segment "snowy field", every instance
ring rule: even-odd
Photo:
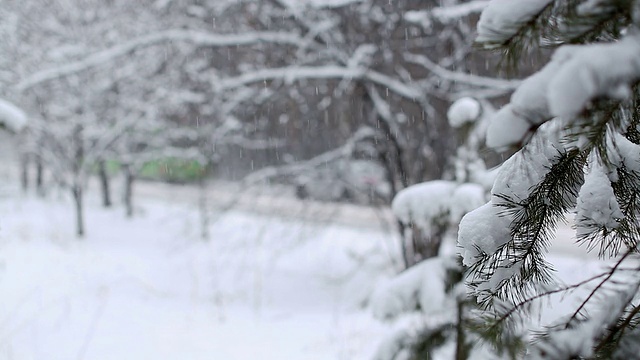
[[[0,359],[351,359],[370,359],[381,339],[391,330],[392,326],[374,319],[366,303],[375,285],[398,270],[398,255],[395,238],[386,227],[347,225],[348,221],[313,221],[311,215],[295,218],[275,214],[268,215],[239,209],[214,214],[208,242],[200,239],[199,218],[195,202],[170,200],[171,194],[160,195],[156,189],[139,201],[136,217],[131,220],[125,219],[122,208],[102,209],[96,196],[87,198],[87,238],[80,240],[74,238],[71,205],[67,196],[53,193],[44,199],[19,194],[13,180],[5,179],[0,194]],[[559,247],[554,261],[567,280],[584,276],[582,260],[566,258],[568,247]]]
[[[376,339],[384,332],[384,326],[373,320],[364,305],[373,285],[380,277],[393,273],[393,247],[389,235],[379,231],[305,222],[292,222],[276,218],[234,211],[227,212],[211,225],[211,238],[207,243],[199,239],[198,216],[194,206],[146,201],[136,219],[126,221],[120,209],[101,210],[95,198],[88,201],[88,238],[81,240],[74,239],[70,204],[58,199],[41,200],[4,193],[0,201],[0,329],[0,357],[9,359],[366,359],[375,348]]]

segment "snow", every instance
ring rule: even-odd
[[[511,240],[510,226],[511,220],[508,216],[499,216],[499,210],[490,202],[465,215],[460,223],[458,237],[458,242],[463,260],[463,264],[469,266],[473,264],[477,261],[477,256],[483,253],[488,254],[492,254],[501,246]]]
[[[459,185],[455,188],[450,201],[450,205],[449,209],[450,213],[450,221],[453,223],[458,223],[465,214],[483,205],[486,199],[486,193],[484,188],[481,184],[468,183]]]
[[[477,26],[478,34],[475,42],[483,43],[486,48],[491,48],[497,44],[501,44],[513,37],[526,23],[530,21],[546,7],[554,1],[552,0],[520,0],[516,1],[510,0],[492,0],[482,13]]]
[[[362,307],[378,280],[394,270],[391,261],[396,255],[393,236],[381,230],[285,219],[235,210],[219,215],[211,228],[211,241],[204,242],[198,238],[198,215],[193,205],[145,199],[136,219],[128,222],[119,210],[98,209],[98,199],[88,199],[88,238],[81,240],[74,239],[70,202],[53,197],[44,201],[16,196],[15,190],[2,188],[0,203],[0,302],[0,358],[39,359],[87,358],[92,359],[368,359],[387,329],[372,317],[368,309]]]
[[[259,43],[271,43],[297,45],[302,46],[303,40],[295,34],[282,32],[251,32],[239,34],[229,34],[221,35],[189,30],[177,29],[171,29],[146,35],[115,45],[110,48],[92,54],[83,59],[42,70],[28,76],[15,85],[16,90],[23,92],[39,84],[67,76],[96,67],[132,53],[136,50],[164,43],[177,42],[185,42],[204,47],[218,47],[235,46]]]
[[[539,125],[552,118],[548,103],[548,85],[558,70],[559,64],[551,62],[538,72],[524,80],[511,96],[511,101],[492,117],[487,132],[487,145],[492,148],[499,149],[512,145],[526,143],[533,130]]]
[[[629,171],[640,173],[640,145],[635,144],[622,135],[617,132],[613,134],[613,138],[609,144],[609,152],[608,150],[609,159],[613,164],[619,167],[624,166]]]
[[[458,128],[467,123],[471,123],[477,120],[482,112],[481,104],[475,99],[468,97],[464,97],[455,101],[450,107],[447,113],[447,117],[450,125],[455,128]]]
[[[610,180],[602,166],[595,161],[585,178],[585,182],[580,190],[577,202],[576,227],[578,240],[579,239],[603,228],[609,231],[618,228],[619,222],[624,216],[616,199],[611,185]]]
[[[504,162],[499,169],[491,192],[492,196],[491,202],[465,216],[460,224],[459,236],[458,241],[465,265],[469,265],[475,262],[477,256],[483,253],[491,254],[511,239],[510,231],[511,217],[499,208],[504,210],[503,205],[522,202],[528,198],[532,189],[544,179],[561,154],[565,152],[559,133],[559,124],[551,123],[546,123],[539,128],[527,146],[519,151]],[[499,270],[503,272],[508,270]]]
[[[533,187],[543,180],[546,175],[557,160],[560,154],[564,153],[564,147],[560,141],[557,124],[548,123],[541,127],[528,145],[505,161],[501,167],[496,177],[492,190],[493,202],[498,205],[502,203],[501,197],[505,197],[518,202],[525,200]]]
[[[27,116],[25,112],[13,104],[5,100],[0,99],[0,124],[2,124],[10,130],[14,132],[18,132],[22,130],[27,124]]]
[[[463,215],[484,203],[484,190],[481,185],[473,184],[459,184],[455,182],[442,180],[435,180],[411,186],[400,191],[395,197],[392,203],[392,210],[395,216],[405,224],[413,223],[427,233],[431,233],[431,227],[441,221],[448,221],[452,223],[457,223]]]
[[[290,8],[302,8],[307,7],[315,9],[321,9],[325,8],[329,9],[333,8],[337,8],[359,3],[364,0],[278,0]]]
[[[222,79],[216,85],[218,91],[228,91],[249,84],[279,79],[283,80],[287,83],[291,83],[308,79],[345,79],[350,80],[363,79],[384,87],[401,96],[411,99],[420,99],[423,95],[423,91],[416,86],[409,85],[381,73],[363,68],[357,67],[353,68],[331,65],[324,66],[291,66],[279,68],[263,69],[245,73],[234,77],[230,77]]]
[[[541,70],[523,81],[511,97],[511,101],[492,117],[487,133],[487,145],[495,149],[526,143],[531,134],[541,124],[555,117],[560,117],[570,122],[574,120],[593,99],[602,96],[623,100],[631,96],[631,85],[640,78],[640,36],[629,36],[616,43],[598,44],[578,46],[563,46],[555,52],[550,62]]]
[[[640,78],[640,36],[628,36],[617,42],[613,43],[576,46],[566,46],[557,50],[553,60],[560,62],[561,66],[550,83],[548,89],[549,108],[553,115],[568,118],[574,117],[580,113],[591,100],[599,96],[606,96],[618,99],[624,99],[631,95],[630,86]]]
[[[427,314],[435,311],[440,312],[446,304],[446,297],[444,285],[445,275],[445,265],[442,258],[430,258],[410,268],[387,282],[377,286],[371,300],[371,308],[375,317],[381,319],[395,318],[404,313],[421,309]]]
[[[470,1],[454,5],[437,7],[433,9],[431,13],[433,17],[437,19],[441,22],[446,22],[459,21],[463,17],[468,16],[475,13],[479,13],[487,7],[490,1],[484,0],[473,0]]]
[[[515,112],[511,104],[507,104],[502,108],[491,118],[487,132],[486,144],[491,148],[499,150],[508,146],[525,143],[532,134],[532,124],[528,123],[524,118],[518,116]]]

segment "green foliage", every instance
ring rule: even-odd
[[[166,159],[151,161],[144,164],[140,172],[140,177],[145,179],[160,180],[171,182],[181,183],[197,181],[198,180],[205,176],[205,169],[197,160],[187,160],[172,158],[168,158]]]

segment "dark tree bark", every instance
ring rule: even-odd
[[[209,240],[209,226],[210,222],[208,208],[208,189],[207,182],[205,176],[202,176],[199,180],[199,209],[200,215],[201,237],[202,240]]]
[[[464,300],[458,300],[457,307],[457,312],[456,335],[456,347],[455,360],[465,360],[469,359],[469,346],[466,341],[465,330],[464,307]]]
[[[427,234],[414,224],[404,224],[398,220],[398,226],[400,234],[402,256],[405,268],[409,268],[422,261],[439,255],[440,247],[446,230],[445,226],[434,225],[434,229],[431,233]]]
[[[20,178],[22,191],[26,193],[28,191],[29,183],[29,173],[28,169],[29,165],[29,156],[26,154],[22,154],[20,157],[20,165],[21,171]]]
[[[42,159],[39,155],[36,158],[36,190],[37,194],[41,197],[45,195],[44,188],[44,168]]]
[[[84,237],[85,233],[85,229],[83,209],[83,186],[81,174],[84,158],[83,129],[82,125],[77,125],[74,130],[73,136],[74,150],[73,162],[72,166],[73,172],[73,180],[71,189],[75,205],[76,215],[76,233],[79,238]]]
[[[84,221],[83,210],[82,186],[78,184],[74,184],[72,187],[72,192],[76,213],[76,235],[80,238],[84,237],[85,233]]]
[[[404,266],[406,270],[413,265],[410,260],[413,256],[409,254],[409,248],[407,242],[407,232],[410,231],[402,222],[398,221],[398,227],[400,231],[400,236],[401,250]]]
[[[135,178],[130,164],[123,164],[124,182],[124,191],[123,198],[125,206],[126,216],[130,219],[133,215],[133,204],[132,200],[133,194],[133,185]]]
[[[98,161],[98,173],[99,177],[102,196],[102,201],[103,207],[108,208],[112,206],[109,178],[106,169],[106,162],[102,159]]]

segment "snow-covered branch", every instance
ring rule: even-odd
[[[449,70],[433,62],[426,56],[406,53],[404,56],[407,61],[424,67],[439,77],[439,78],[465,84],[467,85],[488,88],[498,89],[506,91],[513,91],[520,85],[521,81],[517,80],[505,80],[480,76],[459,72]]]
[[[325,66],[293,66],[280,68],[264,69],[234,77],[224,79],[220,79],[216,85],[218,91],[225,91],[251,84],[276,80],[282,80],[287,83],[291,83],[307,79],[331,79],[364,80],[382,86],[399,95],[408,99],[413,100],[419,99],[423,97],[423,93],[419,88],[404,83],[391,77],[378,72],[361,68],[351,68],[333,65]]]
[[[409,22],[421,24],[428,24],[430,19],[433,18],[443,23],[458,21],[464,17],[479,13],[489,4],[490,0],[477,0],[449,6],[436,7],[430,10],[418,11],[410,11],[404,14],[404,18]]]
[[[173,29],[144,36],[119,44],[91,55],[81,60],[37,72],[20,81],[15,87],[19,91],[24,91],[41,83],[60,78],[102,65],[140,49],[163,43],[174,42],[186,42],[202,47],[216,47],[239,46],[261,43],[271,43],[302,46],[303,40],[295,34],[280,32],[250,32],[238,34],[213,34],[200,31]]]
[[[0,124],[8,129],[13,132],[18,132],[24,128],[27,124],[27,116],[23,110],[19,108],[15,105],[5,100],[0,99]]]
[[[282,166],[267,167],[258,171],[252,173],[245,177],[243,181],[248,184],[254,184],[278,177],[291,176],[340,159],[349,155],[356,143],[374,135],[373,131],[369,128],[363,128],[358,131],[343,145],[337,148],[321,154],[308,160]]]

